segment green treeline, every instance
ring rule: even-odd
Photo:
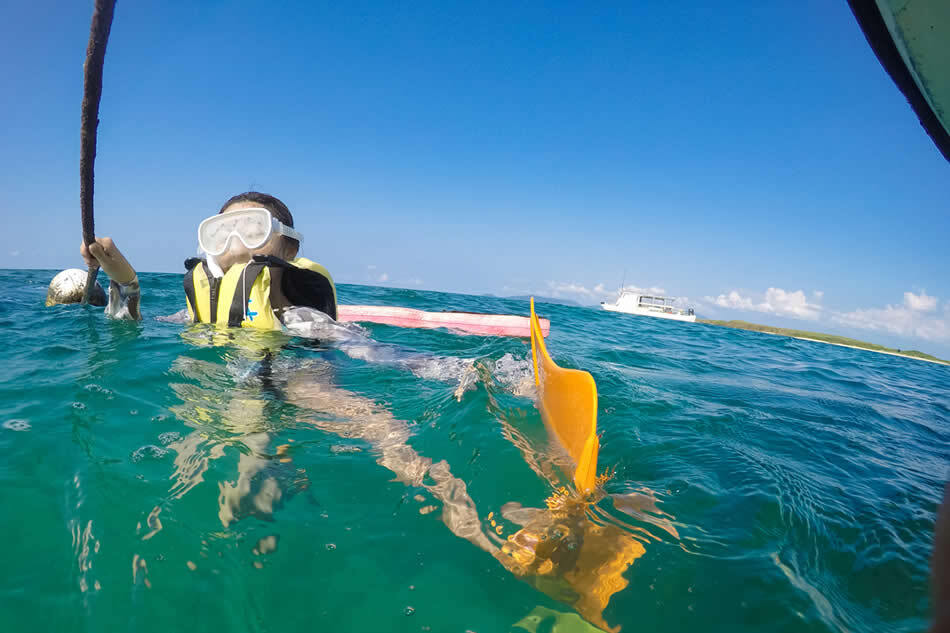
[[[851,346],[874,351],[886,352],[943,363],[949,362],[916,350],[904,350],[889,348],[884,346],[835,335],[775,327],[745,322],[738,320],[723,321],[719,320],[697,319],[697,322],[713,325],[786,336],[796,338],[806,338],[834,344]]]

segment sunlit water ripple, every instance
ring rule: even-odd
[[[929,618],[928,566],[935,515],[950,459],[950,367],[783,337],[540,303],[539,312],[553,321],[548,346],[558,363],[590,370],[599,385],[600,468],[613,471],[601,503],[562,526],[582,549],[600,538],[603,557],[626,551],[605,609],[591,608],[561,584],[540,582],[487,552],[542,521],[548,537],[562,534],[538,512],[559,481],[533,397],[527,341],[371,326],[351,331],[376,343],[244,337],[211,345],[209,332],[154,320],[182,307],[181,275],[142,274],[144,323],[107,321],[99,309],[42,306],[51,271],[0,271],[0,324],[6,358],[0,384],[0,530],[5,540],[0,592],[0,630],[389,631],[585,631],[577,616],[626,631],[921,631]],[[525,301],[341,284],[340,302],[525,314]],[[467,512],[487,547],[465,531]]]

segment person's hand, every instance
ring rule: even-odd
[[[99,266],[114,281],[120,284],[128,284],[136,278],[136,273],[124,256],[119,250],[110,237],[98,238],[87,247],[83,242],[80,248],[80,253],[88,267]]]

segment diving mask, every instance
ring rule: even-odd
[[[200,223],[198,229],[198,240],[200,248],[208,255],[214,257],[225,252],[231,239],[235,236],[249,251],[263,247],[275,233],[295,239],[301,243],[303,239],[302,234],[280,222],[266,208],[247,208],[232,211],[207,218]]]

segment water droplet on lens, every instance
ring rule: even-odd
[[[414,614],[415,610],[412,606],[407,606],[404,612],[406,616],[411,616]]]

